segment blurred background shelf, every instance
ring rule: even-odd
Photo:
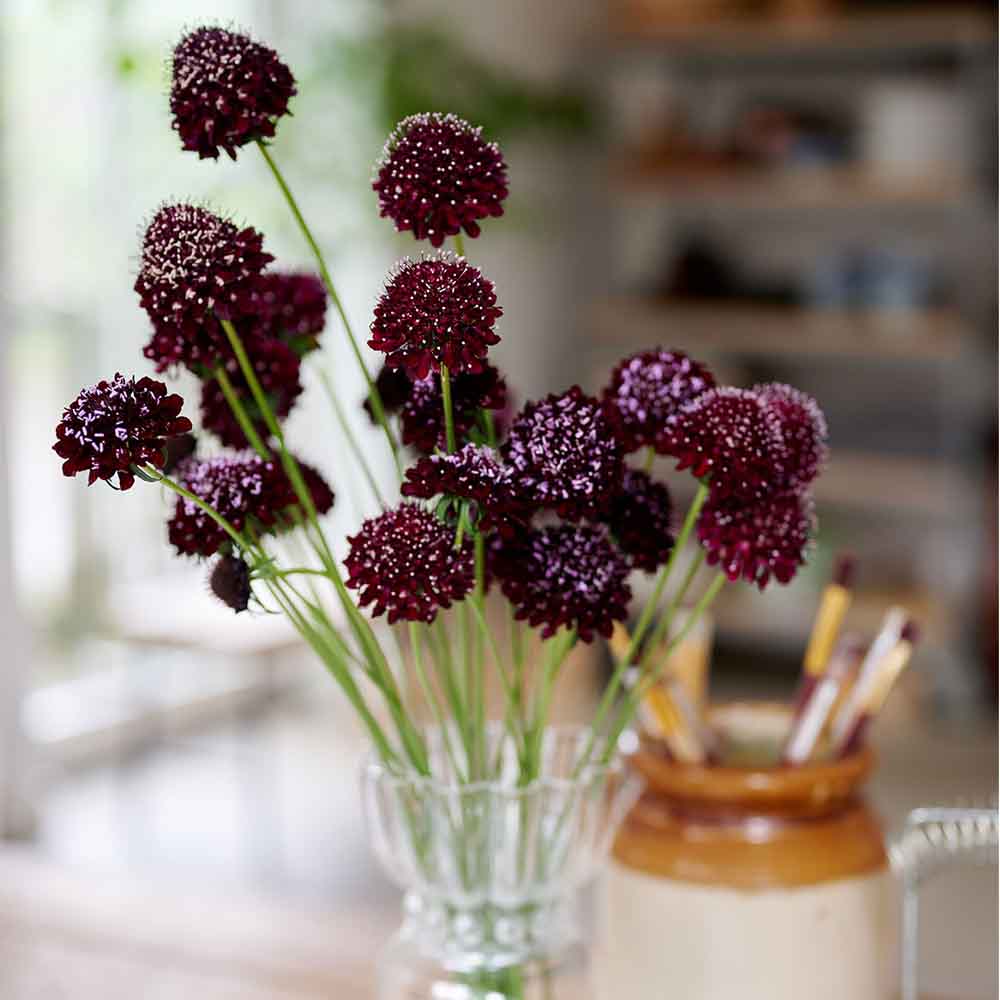
[[[620,351],[661,343],[689,352],[720,353],[758,357],[895,359],[938,362],[956,359],[967,349],[973,332],[955,309],[901,310],[819,310],[800,307],[718,302],[713,300],[676,301],[620,295],[592,304],[589,317],[596,341]]]

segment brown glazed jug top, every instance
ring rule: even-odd
[[[843,759],[793,767],[776,764],[695,765],[671,760],[660,742],[644,737],[629,763],[645,778],[646,790],[624,823],[615,846],[615,857],[630,868],[683,881],[749,889],[800,886],[872,872],[886,865],[881,826],[861,796],[861,788],[875,765],[874,753],[866,748]],[[725,742],[735,732],[770,746],[772,760],[791,721],[789,707],[783,704],[743,702],[720,706],[710,711],[710,720]]]

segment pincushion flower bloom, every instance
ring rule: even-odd
[[[387,367],[404,369],[411,378],[418,381],[445,363],[452,374],[477,373],[483,370],[489,347],[500,342],[492,327],[503,312],[496,304],[495,286],[478,269],[451,253],[444,251],[418,260],[405,259],[396,265],[375,308],[368,346],[385,354]]]
[[[464,232],[472,238],[480,234],[479,220],[503,215],[503,201],[508,195],[507,166],[498,146],[483,139],[481,130],[452,114],[426,113],[411,116],[400,122],[387,141],[381,157],[375,166],[372,187],[377,192],[380,216],[391,218],[398,232],[412,231],[416,240],[428,239],[434,247],[442,246],[445,238]]]
[[[161,469],[165,465],[168,442],[192,430],[190,420],[180,414],[184,402],[179,395],[168,393],[164,383],[145,377],[138,379],[117,374],[110,380],[103,380],[81,392],[64,411],[56,430],[56,442],[52,448],[63,460],[63,472],[68,478],[84,471],[88,473],[88,486],[99,480],[109,481],[117,476],[119,487],[127,491],[134,483],[133,466],[151,465]]]
[[[488,447],[469,443],[453,454],[436,454],[422,458],[406,472],[406,480],[400,489],[404,496],[425,499],[450,497],[471,501],[475,504],[476,526],[482,532],[488,532],[495,528],[506,535],[526,526],[531,516],[531,509],[518,499],[511,485],[510,471],[500,464],[494,451]]]
[[[678,351],[657,349],[638,353],[622,360],[612,372],[610,380],[601,397],[609,417],[616,428],[626,453],[633,452],[644,446],[656,446],[662,435],[675,421],[682,407],[716,384],[714,377],[707,367]]]
[[[302,391],[299,357],[284,341],[252,336],[243,342],[246,352],[261,387],[268,398],[275,417],[280,420],[287,417]],[[216,435],[223,444],[238,449],[246,448],[249,443],[224,394],[216,377],[209,377],[203,381],[200,407],[202,427]],[[270,438],[269,429],[259,411],[248,384],[236,359],[230,356],[225,362],[225,368],[233,388],[262,440]]]
[[[134,286],[142,305],[152,321],[154,333],[143,354],[155,363],[159,372],[174,364],[183,364],[191,368],[210,367],[230,351],[220,318],[235,322],[255,315],[257,286],[264,268],[273,258],[263,250],[263,237],[251,227],[240,229],[230,221],[202,207],[181,203],[164,206],[156,212],[143,237],[139,272]]]
[[[200,158],[217,158],[221,149],[234,160],[238,148],[254,140],[274,137],[276,121],[288,112],[289,99],[296,94],[295,80],[291,72],[272,49],[254,41],[245,34],[218,27],[200,27],[183,36],[173,51],[170,102],[173,128],[177,131],[184,149],[197,152]]]
[[[400,412],[401,436],[403,443],[424,454],[431,454],[437,449],[446,450],[447,438],[440,378],[438,374],[433,373],[427,378],[412,384],[409,395]],[[505,380],[493,366],[487,364],[481,373],[459,375],[451,380],[453,413],[456,438],[459,446],[467,439],[477,425],[480,409],[496,414],[503,410],[507,403],[507,389]]]
[[[252,330],[254,334],[282,340],[289,344],[300,356],[318,348],[318,337],[325,327],[327,307],[327,292],[319,276],[310,272],[265,271],[256,284],[256,300]]]
[[[784,464],[784,487],[789,490],[801,490],[809,486],[817,477],[826,461],[827,453],[827,426],[824,414],[813,397],[786,384],[771,383],[755,386],[754,390],[778,416],[781,426],[787,452]]]
[[[620,486],[624,469],[621,446],[598,401],[574,386],[564,393],[527,404],[513,422],[508,437],[501,450],[505,460],[512,469],[515,489],[526,502],[554,510],[562,517],[573,520],[597,516],[606,511],[614,494]]]
[[[293,511],[299,506],[294,488],[276,458],[266,460],[250,451],[231,455],[223,455],[201,460],[189,459],[178,468],[177,475],[182,486],[210,506],[238,532],[249,526],[259,533],[273,532],[290,524]],[[169,540],[181,554],[210,557],[229,541],[228,535],[208,514],[192,501],[178,496],[173,514],[168,523]],[[319,473],[300,462],[300,468],[318,513],[324,513],[333,505],[333,494]]]
[[[359,604],[363,607],[373,605],[372,614],[376,617],[387,612],[389,625],[401,620],[432,622],[439,611],[464,598],[474,587],[474,559],[472,545],[466,539],[459,548],[455,547],[455,532],[420,505],[405,502],[396,508],[365,521],[358,533],[349,539],[350,550],[344,562],[348,572],[347,587],[360,590]]]
[[[744,389],[725,387],[709,390],[681,409],[675,422],[661,437],[656,449],[678,459],[677,469],[689,469],[699,479],[709,478],[712,494],[722,497],[732,496],[748,502],[758,501],[780,490],[783,484],[788,453],[779,416],[760,394]]]
[[[667,561],[674,547],[673,522],[673,506],[669,490],[665,485],[654,480],[643,471],[626,467],[621,488],[614,496],[605,520],[618,547],[629,556],[634,567],[651,573]]]
[[[514,607],[516,618],[529,621],[532,627],[542,626],[542,637],[550,637],[562,627],[575,629],[582,641],[591,642],[596,632],[609,638],[614,621],[625,621],[631,592],[626,580],[629,572],[628,561],[610,540],[605,526],[563,523],[532,531],[513,540],[500,542],[491,548],[490,571],[499,579],[502,591]]]
[[[413,387],[413,382],[404,370],[391,368],[383,364],[375,379],[375,387],[381,401],[384,412],[386,416],[394,415],[400,411],[409,398]],[[365,398],[363,406],[369,418],[373,423],[377,423],[370,398]]]
[[[718,565],[731,581],[743,578],[763,589],[772,577],[782,584],[789,583],[804,562],[816,524],[812,499],[806,494],[788,492],[773,496],[752,505],[734,498],[709,498],[699,517],[697,531],[699,541],[706,552],[708,565]]]

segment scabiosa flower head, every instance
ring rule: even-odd
[[[814,398],[786,384],[772,383],[753,388],[779,417],[787,452],[784,467],[785,475],[784,486],[790,490],[800,490],[810,485],[815,479],[825,463],[827,455],[827,426],[824,414]]]
[[[804,562],[811,538],[815,531],[815,518],[812,499],[807,495],[795,492],[776,494],[760,502],[750,504],[735,498],[710,498],[700,513],[697,529],[699,541],[707,553],[706,560],[710,565],[719,565],[730,580],[745,579],[763,589],[772,577],[784,584],[789,582]]]
[[[515,496],[511,487],[509,471],[498,462],[494,452],[488,447],[469,443],[453,454],[437,454],[421,459],[406,472],[406,480],[400,489],[404,496],[426,499],[431,499],[437,496],[452,497],[473,501],[476,508],[478,529],[485,532],[495,528],[507,535],[526,525],[531,515],[530,509]]]
[[[259,533],[274,532],[284,528],[299,502],[293,487],[277,460],[265,460],[250,451],[201,460],[189,459],[178,468],[181,485],[212,507],[238,531],[250,524]],[[224,530],[205,512],[192,501],[179,497],[168,525],[169,540],[181,554],[211,556],[229,540]],[[333,494],[317,471],[300,463],[302,474],[319,513],[324,513],[333,504]]]
[[[87,471],[89,486],[99,480],[109,481],[117,475],[119,487],[125,491],[135,483],[131,466],[149,464],[162,468],[166,460],[167,441],[191,430],[191,421],[179,414],[184,402],[178,394],[169,394],[164,383],[145,377],[138,380],[117,373],[111,381],[104,380],[82,391],[64,411],[56,430],[56,442],[52,449],[64,460],[62,470],[67,478]]]
[[[200,158],[217,158],[221,148],[234,160],[237,148],[257,139],[274,137],[276,120],[288,112],[288,101],[296,92],[294,76],[274,51],[242,34],[216,27],[201,27],[184,36],[175,47],[172,60],[172,81],[170,103],[174,129],[178,132],[184,149],[197,152]]]
[[[390,416],[398,413],[409,398],[413,387],[413,382],[403,369],[393,369],[384,364],[375,378],[375,386],[380,398],[385,415]],[[364,409],[373,423],[377,422],[370,398],[366,398],[363,404]]]
[[[503,311],[496,305],[495,287],[480,271],[465,260],[444,250],[435,255],[416,261],[407,258],[397,264],[374,311],[369,347],[385,353],[387,366],[405,369],[412,378],[421,379],[445,363],[453,374],[482,372],[489,346],[500,342],[492,327]]]
[[[689,468],[697,478],[710,477],[712,493],[718,496],[734,496],[746,501],[760,500],[778,491],[782,485],[787,451],[778,415],[759,394],[749,390],[725,387],[709,390],[683,408],[674,423],[661,438],[657,449],[678,459],[678,469]]]
[[[232,555],[223,555],[216,561],[209,578],[209,585],[212,592],[217,598],[237,613],[244,611],[248,608],[250,598],[252,594],[250,569],[242,558]]]
[[[655,481],[643,471],[626,467],[621,488],[613,497],[606,521],[617,544],[631,558],[632,566],[651,573],[668,560],[674,545],[672,500],[666,485]]]
[[[154,335],[143,352],[161,371],[175,363],[210,366],[230,349],[218,319],[236,320],[253,315],[256,309],[256,285],[265,266],[274,258],[262,250],[263,237],[252,228],[239,229],[233,223],[204,208],[184,203],[164,206],[154,216],[143,237],[139,274],[134,287],[154,326]]]
[[[491,570],[499,579],[504,594],[512,604],[519,620],[528,620],[533,627],[543,626],[543,637],[550,637],[561,627],[574,628],[585,642],[591,642],[595,632],[607,637],[611,635],[613,622],[625,620],[631,593],[626,581],[629,570],[628,561],[611,542],[604,526],[564,523],[533,531],[516,540],[499,542],[492,553]]]
[[[299,356],[281,340],[254,337],[246,340],[244,346],[262,389],[268,397],[275,416],[280,420],[287,416],[302,391]],[[201,415],[203,428],[214,433],[223,444],[235,448],[247,448],[248,441],[227,400],[217,379],[209,376],[202,384]],[[270,434],[236,359],[231,356],[225,361],[225,369],[235,392],[262,439],[266,440]]]
[[[707,367],[681,352],[658,349],[639,353],[625,359],[616,366],[602,397],[608,415],[614,424],[627,454],[647,445],[655,446],[662,433],[673,424],[681,407],[715,385],[715,379]]]
[[[326,290],[319,276],[308,272],[268,271],[261,276],[256,287],[259,332],[269,337],[279,338],[289,343],[300,356],[319,347],[317,337],[325,327],[327,304]]]
[[[401,439],[404,443],[425,454],[431,454],[437,449],[446,450],[447,442],[440,378],[438,374],[433,373],[427,378],[414,383],[400,414]],[[488,364],[481,373],[459,375],[451,380],[453,417],[457,442],[461,444],[476,426],[479,410],[502,411],[507,402],[507,389],[505,380],[495,368]]]
[[[497,144],[484,141],[480,129],[451,114],[426,113],[411,116],[399,123],[387,141],[380,160],[376,164],[372,185],[378,196],[380,216],[392,219],[398,232],[411,230],[416,239],[429,239],[434,247],[441,246],[445,238],[463,230],[472,238],[480,234],[479,220],[489,216],[500,217],[503,213],[502,201],[508,196],[507,166]]]
[[[515,419],[501,451],[512,469],[515,489],[527,502],[555,510],[560,516],[573,520],[597,516],[607,509],[622,480],[623,463],[621,446],[598,401],[574,386],[565,392],[526,405]]]
[[[182,461],[193,455],[197,447],[197,439],[193,433],[184,433],[167,441],[164,451],[164,463],[161,471],[168,476]]]
[[[347,587],[360,591],[360,606],[374,605],[372,613],[376,617],[387,612],[390,625],[400,620],[432,622],[439,611],[464,598],[474,586],[474,559],[472,545],[466,540],[458,550],[454,546],[455,532],[424,508],[412,503],[404,503],[364,522],[358,534],[349,539],[350,550],[345,562],[348,573]]]

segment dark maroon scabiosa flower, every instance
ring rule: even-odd
[[[259,138],[274,137],[276,120],[287,113],[289,100],[296,92],[294,76],[274,51],[243,34],[216,27],[201,27],[185,35],[173,51],[170,103],[174,129],[178,132],[184,149],[197,152],[200,158],[218,158],[220,148],[235,160],[237,148]]]
[[[815,518],[812,499],[807,495],[789,491],[749,504],[736,498],[710,498],[700,514],[697,529],[699,541],[707,553],[706,560],[710,565],[718,565],[730,580],[745,579],[763,589],[772,577],[784,584],[789,582],[804,562],[811,538],[815,531]]]
[[[195,453],[197,446],[197,439],[193,433],[184,433],[167,441],[164,451],[164,463],[161,471],[168,476],[183,461]]]
[[[497,544],[491,554],[490,571],[498,577],[504,594],[512,604],[519,620],[528,620],[533,627],[543,626],[543,637],[550,637],[561,627],[574,628],[585,642],[591,642],[595,633],[610,637],[613,621],[625,621],[631,593],[626,581],[629,570],[628,561],[611,542],[604,526],[561,524],[530,532],[518,539]]]
[[[372,185],[378,196],[380,216],[392,219],[398,232],[411,230],[416,239],[428,239],[435,247],[441,246],[445,238],[464,231],[472,238],[480,234],[479,220],[489,216],[498,217],[503,214],[502,203],[508,194],[507,166],[497,144],[484,141],[480,129],[451,114],[425,113],[409,117],[400,122],[389,138],[375,169]]]
[[[263,237],[252,228],[239,229],[233,223],[204,208],[184,203],[164,206],[154,216],[143,237],[139,274],[134,286],[155,330],[143,353],[162,371],[172,364],[212,366],[219,357],[229,353],[228,341],[218,319],[238,320],[256,314],[256,287],[263,269],[273,258],[262,250]]]
[[[428,378],[414,383],[400,413],[401,436],[403,443],[424,454],[432,454],[436,449],[445,450],[447,445],[440,377],[433,372]],[[505,380],[495,368],[488,364],[481,373],[459,375],[451,380],[453,416],[457,442],[460,446],[476,428],[480,409],[492,412],[503,411],[507,401],[507,389]]]
[[[250,569],[242,558],[232,555],[222,555],[214,564],[209,579],[209,585],[212,593],[221,601],[235,612],[239,613],[247,609],[252,594]]]
[[[138,380],[117,373],[111,381],[103,380],[81,392],[64,411],[56,430],[56,442],[52,449],[64,460],[62,470],[67,478],[87,471],[89,486],[99,480],[109,481],[117,475],[119,487],[127,491],[135,482],[131,467],[147,464],[162,468],[166,460],[167,441],[191,430],[191,420],[179,414],[184,403],[180,395],[168,393],[164,383],[145,377]]]
[[[665,432],[657,446],[660,451],[678,458],[677,469],[689,469],[699,480],[709,476],[712,493],[718,497],[734,496],[749,502],[761,500],[782,488],[787,451],[778,415],[759,394],[749,390],[725,387],[709,390],[683,408],[672,426]]]
[[[472,501],[475,506],[476,524],[481,531],[488,532],[495,528],[508,536],[519,528],[524,528],[530,520],[532,510],[515,496],[511,487],[509,471],[499,463],[493,450],[485,446],[469,443],[453,454],[437,454],[422,458],[406,472],[406,480],[400,489],[404,496],[427,499],[440,496]]]
[[[292,524],[298,501],[294,488],[276,459],[266,460],[248,451],[201,460],[189,459],[178,468],[180,485],[212,507],[239,532],[249,525],[259,533],[275,533]],[[168,525],[169,540],[181,554],[211,556],[229,541],[225,531],[205,512],[192,501],[179,497]],[[303,463],[298,463],[318,513],[325,513],[333,505],[334,495],[317,470]]]
[[[453,254],[443,251],[417,261],[406,259],[397,264],[374,311],[369,347],[384,353],[388,367],[403,368],[415,381],[424,378],[443,363],[455,374],[482,372],[489,347],[500,341],[493,328],[502,311],[496,304],[495,286],[479,270]]]
[[[402,369],[393,369],[384,364],[376,376],[375,383],[386,416],[394,415],[400,411],[409,398],[413,387],[413,383],[409,376]],[[377,422],[370,398],[366,398],[363,404],[364,409],[373,423]]]
[[[256,289],[257,302],[258,332],[268,337],[280,338],[293,347],[299,356],[318,348],[318,336],[325,328],[327,305],[326,291],[320,277],[308,272],[292,272],[268,271],[261,276]]]
[[[347,587],[361,591],[359,603],[362,607],[374,604],[372,614],[376,617],[387,612],[390,625],[400,620],[432,622],[439,610],[463,599],[474,586],[474,559],[472,545],[466,540],[459,549],[455,549],[455,532],[424,508],[412,503],[404,503],[396,508],[365,521],[357,534],[349,539],[350,550],[345,562],[348,573]]]
[[[605,520],[617,545],[629,556],[634,567],[651,573],[667,561],[674,546],[673,525],[673,508],[670,493],[665,485],[655,481],[643,471],[626,467],[621,488],[615,495]]]
[[[502,449],[503,456],[512,469],[514,488],[526,502],[555,510],[562,517],[574,520],[598,516],[608,509],[613,495],[620,487],[624,468],[621,446],[598,401],[574,386],[565,392],[526,405],[515,419]]]
[[[635,451],[644,446],[655,446],[662,433],[673,424],[681,407],[715,385],[715,379],[707,367],[681,352],[658,349],[636,354],[621,361],[612,372],[611,379],[602,396],[606,410],[616,429],[627,453]]]
[[[251,337],[243,342],[255,373],[276,417],[280,420],[288,415],[302,390],[299,357],[287,344],[280,340]],[[246,437],[231,409],[216,378],[208,376],[202,384],[201,415],[203,428],[215,434],[223,444],[235,448],[245,448],[249,445]],[[270,434],[236,359],[230,356],[224,364],[235,392],[241,401],[261,438],[267,440]]]
[[[810,485],[819,474],[827,458],[827,425],[823,412],[812,397],[786,384],[772,383],[753,387],[754,391],[758,393],[772,410],[778,415],[787,451],[784,467],[785,476],[784,485],[788,490],[800,490]]]
[[[178,478],[183,487],[213,508],[239,532],[249,525],[259,532],[267,532],[276,525],[281,514],[294,505],[296,499],[290,483],[276,461],[263,459],[252,452],[203,459],[189,459],[178,468]],[[192,501],[178,496],[173,515],[168,523],[169,540],[181,554],[211,556],[229,540],[225,532],[211,517]]]

